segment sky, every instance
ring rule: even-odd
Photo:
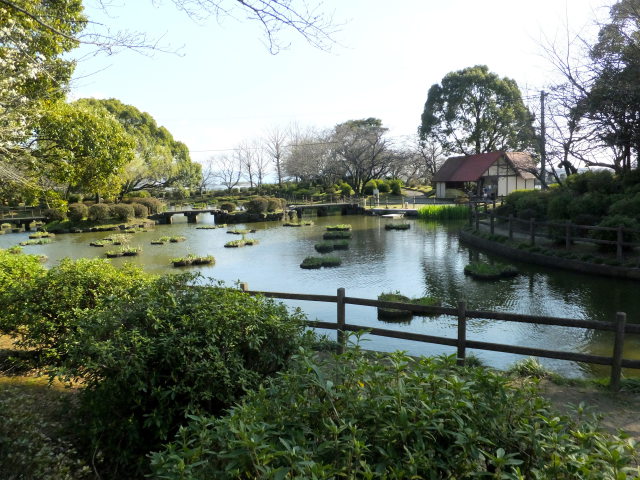
[[[190,149],[193,160],[200,161],[231,150],[240,143],[262,137],[271,127],[283,128],[295,121],[300,127],[330,128],[346,120],[379,117],[393,139],[400,141],[416,133],[430,86],[441,81],[447,73],[483,63],[498,75],[515,79],[526,98],[535,103],[540,90],[548,86],[555,76],[541,45],[550,42],[566,43],[567,32],[591,35],[595,19],[606,20],[611,0],[371,0],[327,0],[321,5],[340,25],[330,52],[315,49],[297,35],[284,35],[290,47],[273,56],[265,46],[260,26],[241,17],[195,21],[175,9],[169,0],[116,0],[106,14],[87,4],[86,14],[92,19],[116,29],[146,32],[149,37],[160,38],[160,44],[178,53],[143,54],[127,50],[113,55],[90,55],[86,46],[74,52],[79,59],[69,97],[115,98],[149,113]]]

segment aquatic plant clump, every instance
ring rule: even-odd
[[[332,242],[321,242],[316,244],[315,243],[314,249],[319,253],[328,253],[333,251],[334,250],[334,246]]]
[[[46,238],[39,238],[31,239],[26,241],[20,242],[21,247],[22,246],[41,245],[52,243],[52,239],[44,237]]]
[[[336,257],[306,257],[300,265],[300,268],[307,269],[318,269],[324,267],[328,268],[340,266],[342,262],[340,258]]]
[[[507,265],[499,263],[491,264],[484,262],[473,262],[464,267],[464,271],[465,275],[469,275],[476,279],[487,280],[496,280],[502,278],[508,278],[518,275],[518,271],[516,267],[512,265]]]
[[[194,265],[199,265],[214,264],[215,260],[213,256],[210,255],[206,256],[198,256],[194,254],[188,254],[187,256],[183,257],[172,258],[170,261],[174,267],[178,267]]]
[[[227,233],[231,234],[240,235],[244,235],[250,233],[254,233],[257,231],[254,229],[235,229],[231,230],[228,230]]]
[[[314,225],[314,221],[303,221],[299,222],[285,222],[282,226],[289,227],[295,227],[310,226]]]
[[[48,232],[42,231],[41,232],[37,232],[29,235],[29,239],[49,238],[55,237],[55,235],[56,234]]]
[[[397,291],[395,292],[383,293],[378,296],[378,300],[382,301],[391,302],[404,303],[423,306],[441,306],[441,300],[435,297],[422,297],[413,299],[401,294]],[[427,316],[431,314],[422,312],[416,312],[409,310],[397,309],[382,307],[378,307],[378,316],[380,319],[391,320],[401,320],[405,321],[409,319],[413,316]]]
[[[136,256],[142,252],[142,249],[138,247],[125,247],[127,248],[122,248],[118,250],[110,250],[104,253],[107,258],[114,258],[126,256]]]
[[[251,246],[256,245],[260,242],[256,239],[242,239],[240,240],[236,240],[225,243],[224,247],[229,248],[236,248],[246,246]]]
[[[349,224],[339,224],[337,225],[327,226],[326,229],[328,231],[350,231],[353,227]]]
[[[410,224],[408,223],[387,223],[389,224],[385,224],[385,230],[406,230],[410,229]]]
[[[204,225],[196,227],[196,229],[207,230],[213,229],[226,228],[227,226],[227,224],[220,224],[218,225]]]
[[[338,239],[340,240],[345,239],[349,239],[352,237],[352,233],[348,231],[328,231],[323,234],[323,239],[325,240],[329,240]]]
[[[427,205],[417,210],[418,218],[425,220],[455,220],[466,219],[469,214],[469,207],[465,205]]]

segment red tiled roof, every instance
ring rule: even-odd
[[[535,167],[535,163],[531,156],[527,153],[521,152],[508,152],[498,151],[466,156],[449,157],[432,178],[434,182],[475,182],[485,173],[488,168],[498,160],[501,156],[505,156],[522,178],[529,179],[536,177],[527,171]]]
[[[448,158],[438,171],[433,177],[433,181],[442,182],[464,182],[477,181],[488,168],[502,156],[504,152],[499,151],[488,153]]]

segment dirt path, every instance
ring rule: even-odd
[[[640,443],[640,394],[622,392],[615,394],[590,386],[576,386],[558,385],[548,381],[541,381],[540,386],[541,393],[561,412],[571,414],[570,404],[577,406],[582,402],[589,407],[590,412],[602,416],[600,424],[603,429],[617,434],[620,429]]]

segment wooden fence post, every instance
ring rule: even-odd
[[[565,226],[565,248],[569,250],[571,243],[571,222],[567,222]]]
[[[338,354],[344,353],[344,351],[346,340],[344,325],[345,325],[345,288],[337,288],[337,325],[338,327],[337,332],[338,350]]]
[[[623,260],[623,227],[624,226],[620,225],[617,230],[617,260],[620,262],[624,261]]]
[[[463,301],[458,301],[458,323],[457,364],[464,367],[466,355],[466,303]]]
[[[473,209],[470,204],[469,207],[469,226],[472,227],[473,225]]]
[[[612,362],[610,385],[611,390],[615,392],[620,391],[620,385],[622,366],[623,352],[626,323],[626,313],[622,312],[616,312],[616,326]]]
[[[531,245],[535,245],[535,218],[531,218],[530,221],[529,229],[530,231],[530,243]]]
[[[490,213],[490,232],[493,236],[494,232],[495,218],[495,213],[493,209]]]
[[[513,240],[513,215],[511,214],[509,214],[508,219],[508,234],[509,240]]]
[[[479,217],[478,204],[476,203],[474,204],[475,222],[475,230],[476,232],[479,231]]]

